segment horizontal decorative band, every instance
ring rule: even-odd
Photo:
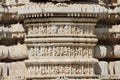
[[[68,58],[66,59],[61,59],[63,60],[59,59],[46,59],[48,60],[44,59],[30,59],[25,61],[25,62],[27,65],[32,64],[87,64],[85,63],[90,64],[94,64],[98,62],[98,60],[93,58]]]
[[[62,43],[62,42],[66,43],[71,42],[93,42],[93,43],[98,41],[98,39],[94,38],[28,38],[24,41],[27,43],[30,42],[34,43],[35,42],[53,42],[58,43],[58,42]]]

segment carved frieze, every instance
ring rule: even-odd
[[[81,25],[83,24],[76,24],[78,23],[74,24],[57,24],[59,25],[55,24],[50,24],[46,25],[48,24],[44,25],[45,24],[41,25],[43,24],[37,25],[32,25],[27,27],[28,29],[28,36],[36,35],[49,34],[54,34],[52,35],[57,34],[61,35],[59,34],[63,35],[62,34],[68,35],[66,34],[70,35],[68,34],[74,34],[85,35],[83,34],[88,35],[94,35],[94,29],[95,25],[91,24],[93,25],[89,24],[91,25],[87,24],[83,25],[85,24]]]
[[[42,46],[40,47],[30,47],[29,50],[29,57],[32,58],[37,59],[35,58],[39,58],[42,57],[40,58],[49,57],[75,57],[88,58],[92,58],[93,57],[94,47],[90,46],[89,47],[85,46]]]
[[[46,75],[47,76],[62,75],[62,74],[67,75],[94,75],[94,71],[93,66],[94,68],[93,64],[31,64],[27,66],[28,70],[28,76],[31,76],[29,75],[34,76],[42,76]]]

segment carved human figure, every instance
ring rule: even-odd
[[[77,46],[76,49],[77,55],[75,56],[80,56],[80,47]]]
[[[69,74],[69,68],[68,64],[64,64],[62,69],[62,73],[67,74]]]
[[[28,29],[28,35],[29,35],[33,34],[33,27],[31,25]]]
[[[49,55],[48,51],[48,47],[44,47],[44,56],[48,56]]]
[[[51,26],[53,25],[47,25],[47,34],[51,34]]]
[[[37,54],[37,47],[34,47],[34,55],[36,58]]]
[[[42,34],[47,34],[47,26],[43,25],[42,24],[39,28],[39,33]]]
[[[79,30],[79,34],[83,34],[83,27],[84,26],[80,25]]]
[[[75,29],[75,34],[79,34],[79,28],[76,24]]]
[[[85,75],[89,74],[89,71],[88,64],[84,64],[83,74]]]
[[[48,64],[49,67],[48,70],[49,75],[52,75],[52,64]]]
[[[76,74],[79,74],[79,65],[76,65]]]
[[[58,52],[58,49],[57,51],[58,47],[54,47],[54,56],[57,56]]]
[[[76,58],[77,54],[77,47],[74,47],[74,55]]]
[[[89,64],[89,74],[92,75],[94,74],[94,71],[93,64]]]
[[[35,65],[35,75],[38,75],[39,73],[39,66],[37,65]]]
[[[72,67],[71,72],[72,74],[76,74],[76,64],[72,65],[71,69]]]
[[[48,48],[48,52],[49,56],[53,56],[53,52],[52,54],[53,50],[53,49],[50,45]]]
[[[46,68],[45,66],[45,74],[48,75],[49,74],[48,71],[49,73],[48,68],[48,64],[45,64]]]
[[[86,34],[89,34],[89,27],[90,29],[89,25],[86,25]]]
[[[62,52],[62,48],[64,47],[56,47],[57,51],[56,57],[57,56],[61,56]]]
[[[67,25],[65,25],[64,29],[64,33],[67,34],[71,33],[70,32],[70,30],[71,26]]]
[[[43,34],[43,25],[40,25],[39,28],[39,34]]]
[[[62,55],[60,56],[68,56],[67,49],[67,47],[63,47]],[[62,50],[62,49],[61,48],[61,50]]]
[[[70,51],[71,57],[74,57],[74,47],[70,47]]]
[[[34,26],[33,31],[34,34],[38,34],[39,32],[39,27],[38,26]]]
[[[39,64],[38,67],[38,75],[41,75],[41,64]]]
[[[33,74],[33,67],[30,65],[28,71],[30,76],[31,75]]]
[[[79,50],[79,54],[78,52],[79,57],[82,57],[82,47],[80,46],[78,50]]]
[[[28,49],[31,49],[29,50],[29,54],[31,57],[34,56],[34,48],[32,47]]]
[[[33,47],[32,50],[33,50],[32,55],[35,56],[35,47]]]
[[[68,27],[69,27],[68,30],[68,34],[71,34],[71,24],[69,24]]]
[[[88,57],[89,51],[89,47],[86,47],[86,56],[88,59],[89,55]]]
[[[45,51],[45,47],[41,47],[40,52],[41,56],[44,56],[45,54],[44,55]]]
[[[93,52],[93,48],[91,46],[88,50],[88,57],[92,58],[90,57],[92,57],[94,53]]]
[[[79,64],[79,68],[78,66],[79,72],[78,72],[81,76],[82,74],[82,64]]]
[[[70,58],[70,47],[67,47],[67,54]]]
[[[94,27],[93,26],[89,26],[89,30],[88,28],[89,32],[88,34],[93,34],[94,32]]]
[[[41,64],[41,75],[44,75],[44,64]]]
[[[54,74],[56,75],[60,73],[58,66],[60,65],[55,65],[54,68]]]
[[[41,47],[38,47],[38,49],[37,53],[38,51],[37,55],[38,57],[41,56],[42,52],[41,54]]]
[[[52,25],[54,26],[51,26],[51,34],[56,34],[57,32],[58,27],[56,25]]]
[[[36,52],[36,57],[38,57],[39,51],[39,47],[37,47]]]
[[[83,33],[86,34],[87,34],[87,26],[85,25],[83,25]]]
[[[83,50],[82,57],[85,57],[85,51],[86,53],[85,48],[86,47],[83,47]]]
[[[44,25],[43,28],[43,34],[47,34],[47,25]]]
[[[76,32],[75,27],[74,25],[71,25],[71,34],[75,34],[75,30]]]
[[[43,75],[46,75],[46,64],[43,64]]]
[[[59,34],[63,34],[64,32],[64,27],[63,26],[59,26],[58,32]]]
[[[35,65],[36,64],[32,65],[32,75],[35,75]]]

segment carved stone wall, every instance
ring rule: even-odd
[[[120,4],[119,0],[73,0],[24,0],[0,0],[0,11],[0,79],[3,80],[64,80],[120,80],[120,75],[119,77],[120,71],[119,69],[120,65]]]

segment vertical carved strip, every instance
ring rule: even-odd
[[[73,25],[71,25],[71,34],[75,34],[75,26]]]
[[[44,73],[44,67],[42,63],[41,65],[41,75],[45,74]]]
[[[89,47],[86,47],[86,55],[87,59],[89,57],[88,53],[89,55]]]
[[[71,57],[74,57],[74,47],[71,47]]]
[[[38,68],[39,66],[39,75],[41,75],[41,64],[39,64]]]
[[[94,49],[93,51],[94,48],[93,47],[89,47],[89,53],[88,54],[89,58],[92,58],[93,56],[94,51],[93,53]]]
[[[94,73],[93,64],[89,64],[89,70],[90,68],[89,73],[91,75],[95,74]]]
[[[55,56],[56,52],[55,45],[53,48],[53,56]]]
[[[32,47],[28,48],[30,49],[29,52],[29,56],[30,58],[34,58],[34,48]]]

